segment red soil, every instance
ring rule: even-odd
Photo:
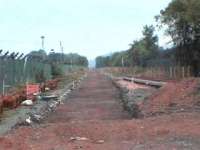
[[[150,114],[160,113],[164,113],[172,111],[185,111],[189,109],[194,109],[200,102],[198,95],[197,95],[199,83],[199,79],[191,78],[192,79],[187,79],[180,81],[169,82],[169,83],[160,89],[154,94],[149,98],[149,100],[144,103],[141,109],[143,110],[145,114],[149,115]]]
[[[133,90],[143,88],[144,89],[145,88],[149,88],[146,86],[142,85],[133,83],[128,81],[122,80],[118,80],[117,83],[118,84],[122,86],[123,87],[125,87],[129,89],[129,90]]]
[[[18,107],[21,103],[22,102],[27,99],[26,96],[26,88],[25,86],[21,88],[16,90],[17,89],[14,89],[8,94],[4,96],[1,96],[0,99],[0,112],[4,111],[3,110],[3,106],[5,108],[10,108],[12,109]],[[53,79],[55,80],[50,80],[46,82],[43,84],[41,84],[40,89],[41,91],[45,91],[46,86],[47,87],[51,90],[53,90],[57,88],[58,84],[58,81],[59,83],[60,79]],[[32,96],[32,100],[34,101],[35,100],[35,96]]]
[[[10,108],[15,108],[20,105],[22,101],[26,100],[26,94],[25,87],[24,87],[20,89],[12,92],[9,92],[11,93],[5,96],[2,96],[1,99],[3,102],[3,107]]]
[[[73,93],[65,104],[59,106],[55,112],[51,114],[44,124],[38,127],[23,127],[19,128],[7,135],[0,138],[0,150],[78,150],[147,150],[166,150],[189,149],[200,150],[200,116],[198,112],[190,112],[174,113],[170,115],[165,114],[160,116],[151,117],[137,120],[131,120],[126,112],[124,112],[118,102],[119,98],[117,89],[112,85],[111,81],[107,79],[103,76],[93,72],[89,74],[88,79],[83,82],[80,89],[74,92]],[[183,85],[193,85],[193,80],[189,81],[185,83]],[[183,90],[190,89],[186,86],[184,86]],[[184,94],[180,91],[180,95]],[[169,92],[170,96],[173,93]],[[77,137],[83,137],[81,138],[75,138]],[[177,94],[179,94],[178,89]]]

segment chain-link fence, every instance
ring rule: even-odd
[[[8,58],[0,58],[0,92],[1,94],[6,92],[9,89],[17,85],[24,84],[28,82],[30,83],[33,82],[41,82],[45,80],[51,79],[51,67],[50,65],[45,63],[39,62],[32,60],[31,61],[25,58],[26,59],[19,59],[19,60]]]

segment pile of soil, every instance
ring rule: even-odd
[[[188,79],[185,79],[181,81],[177,81],[169,82],[155,93],[151,96],[150,96],[148,100],[143,103],[140,107],[140,108],[143,112],[145,116],[167,113],[180,112],[191,111],[198,110],[200,105],[199,106],[200,102],[198,91],[199,91],[199,86],[200,80],[196,78],[192,78]]]
[[[18,107],[21,103],[22,102],[25,100],[26,100],[26,87],[25,86],[21,87],[17,89],[13,89],[9,92],[10,93],[4,96],[1,96],[1,101],[3,101],[3,107],[6,108],[10,108],[12,109]]]
[[[115,82],[117,86],[121,89],[122,93],[122,102],[126,110],[127,110],[134,115],[131,115],[135,118],[142,117],[147,117],[157,115],[181,112],[195,111],[199,111],[200,109],[200,96],[199,92],[200,84],[200,80],[197,78],[188,78],[190,79],[186,79],[179,81],[173,81],[169,82],[164,86],[159,89],[155,90],[155,89],[148,86],[141,85],[129,82],[123,80],[119,80]]]
[[[8,94],[3,96],[2,94],[0,97],[0,113],[4,112],[3,111],[3,108],[11,108],[9,109],[17,108],[23,101],[27,99],[26,92],[27,94],[26,90],[26,86],[24,86],[20,87],[11,89],[9,93]],[[58,87],[58,83],[62,80],[60,79],[52,79],[54,80],[49,80],[44,83],[40,85],[40,91],[45,92],[45,88],[49,88],[50,90],[54,90]],[[32,100],[35,101],[36,99],[36,97],[34,96],[32,96]]]

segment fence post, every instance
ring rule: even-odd
[[[174,67],[173,71],[174,69],[174,77],[176,80],[176,67]]]
[[[174,68],[170,67],[170,79],[174,78],[173,77],[173,69]]]
[[[185,67],[183,65],[182,70],[182,78],[185,78]]]

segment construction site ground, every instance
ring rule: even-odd
[[[200,113],[197,111],[182,111],[158,115],[136,119],[132,118],[123,108],[120,102],[120,91],[115,87],[110,79],[103,75],[95,71],[90,71],[86,79],[83,81],[78,89],[74,90],[68,98],[38,126],[23,126],[16,129],[1,137],[0,138],[0,150],[147,150],[193,150],[200,150]]]

